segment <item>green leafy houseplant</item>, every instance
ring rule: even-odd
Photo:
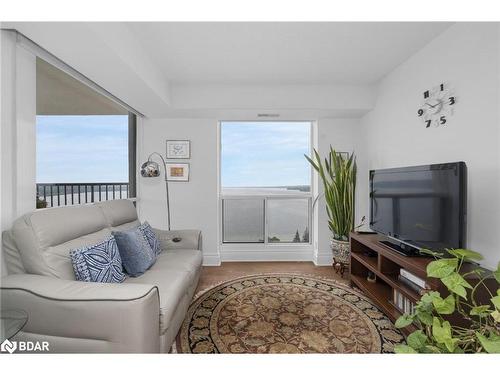
[[[356,163],[354,153],[348,158],[343,158],[342,153],[336,152],[330,145],[330,151],[327,157],[322,161],[317,151],[313,149],[313,158],[304,155],[309,162],[319,174],[323,184],[327,212],[329,220],[328,224],[335,240],[348,241],[350,232],[354,229],[354,200],[356,181]]]
[[[404,314],[395,323],[396,327],[402,328],[414,323],[418,329],[407,337],[407,345],[398,345],[394,348],[396,353],[500,353],[500,288],[492,292],[484,282],[491,277],[489,273],[477,266],[465,273],[460,272],[465,261],[476,261],[482,259],[481,254],[465,249],[446,249],[452,258],[442,258],[440,254],[428,251],[424,251],[436,257],[427,267],[427,277],[439,278],[450,293],[444,298],[436,291],[431,291],[423,295],[417,303],[413,314]],[[489,304],[480,304],[476,298],[477,291],[482,286],[489,294]],[[467,322],[466,327],[452,325],[448,320],[452,313],[457,313]],[[477,278],[477,282],[473,287],[464,277],[474,274]],[[493,277],[500,283],[500,261],[497,268],[493,273]]]

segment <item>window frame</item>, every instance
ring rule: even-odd
[[[129,194],[128,199],[137,199],[137,115],[129,111],[128,118],[128,162]]]
[[[309,140],[309,154],[310,156],[315,145],[315,137],[317,126],[317,121],[313,120],[258,120],[230,120],[219,120],[217,131],[218,143],[217,147],[218,197],[218,216],[217,220],[218,228],[218,243],[221,249],[227,248],[234,249],[260,249],[271,248],[275,249],[292,247],[297,250],[302,249],[311,250],[315,241],[315,215],[313,206],[314,198],[316,191],[316,181],[314,177],[314,169],[310,166],[310,188],[309,192],[301,192],[282,194],[225,194],[223,193],[221,165],[222,165],[222,125],[227,122],[253,123],[257,122],[268,123],[278,122],[283,123],[303,122],[310,123]],[[308,199],[308,216],[309,242],[305,243],[301,242],[297,243],[291,242],[268,242],[269,229],[268,214],[268,200],[275,200],[297,199]],[[232,200],[243,199],[262,199],[264,202],[264,215],[263,219],[264,231],[264,242],[224,242],[224,200]]]

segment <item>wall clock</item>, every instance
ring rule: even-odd
[[[449,117],[453,115],[454,109],[457,102],[457,98],[449,87],[442,82],[440,85],[424,92],[423,95],[423,100],[421,105],[417,111],[417,116],[423,120],[426,128],[443,126],[448,125]]]

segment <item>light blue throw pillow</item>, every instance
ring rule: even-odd
[[[104,240],[94,245],[72,250],[70,252],[70,256],[75,274],[75,280],[89,282],[116,283],[122,283],[125,279],[125,274],[123,273],[121,257],[114,237],[110,236]]]
[[[147,221],[146,221],[141,225],[140,224],[139,228],[143,234],[150,246],[158,257],[162,250],[160,244],[160,243],[153,229]]]
[[[123,266],[127,274],[134,277],[140,276],[156,262],[156,254],[150,246],[142,232],[138,227],[125,231],[117,231],[112,233],[116,240],[122,261]]]

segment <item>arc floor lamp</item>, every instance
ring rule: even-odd
[[[159,177],[161,173],[160,171],[160,167],[158,163],[152,160],[153,156],[158,156],[161,160],[163,164],[165,175],[166,204],[167,212],[167,224],[169,232],[171,229],[170,210],[169,195],[168,180],[168,176],[166,164],[165,160],[162,155],[156,152],[152,152],[148,157],[148,160],[141,165],[141,176],[146,178],[153,177]]]

